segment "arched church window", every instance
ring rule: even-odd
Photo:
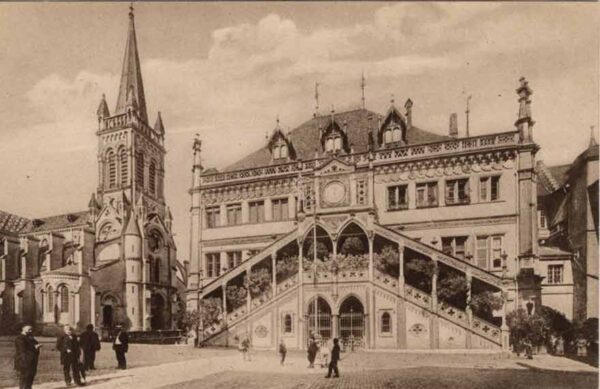
[[[60,298],[60,311],[64,313],[69,311],[69,291],[67,287],[68,286],[62,285],[59,290]]]
[[[392,137],[392,141],[395,142],[401,141],[401,131],[399,127],[395,127],[393,130]]]
[[[48,312],[53,312],[55,303],[54,300],[54,292],[52,286],[48,286],[47,291],[48,299],[47,297],[48,308]]]
[[[119,153],[120,167],[120,182],[122,186],[126,186],[128,183],[128,161],[127,150],[124,148],[122,148]]]
[[[149,189],[150,193],[155,194],[156,190],[156,165],[155,161],[151,161],[149,167]]]
[[[388,312],[384,312],[381,317],[381,332],[384,333],[390,333],[391,331],[391,317],[389,313]]]
[[[141,187],[145,186],[144,185],[144,155],[141,153],[137,153],[136,158],[136,184]]]
[[[160,281],[160,272],[161,262],[160,258],[156,258],[154,268],[154,281],[157,283],[161,282]]]
[[[280,148],[280,158],[287,158],[288,154],[287,146],[285,145],[281,145]]]
[[[108,152],[107,157],[107,162],[108,168],[107,172],[108,176],[107,178],[108,186],[109,188],[113,188],[116,186],[117,178],[117,174],[116,157],[113,151],[112,150]]]

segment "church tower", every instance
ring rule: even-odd
[[[159,111],[153,128],[149,123],[135,29],[133,7],[130,7],[127,36],[115,111],[111,114],[104,94],[97,111],[98,167],[99,178],[96,198],[99,211],[95,220],[96,232],[96,266],[119,264],[114,276],[125,281],[116,285],[105,285],[98,293],[108,295],[120,308],[109,321],[122,323],[133,331],[170,328],[171,323],[171,304],[175,297],[172,287],[172,271],[176,261],[175,247],[171,231],[171,213],[166,205],[164,193],[164,165],[166,152],[164,148],[165,127]],[[105,298],[101,296],[97,303],[104,309]]]

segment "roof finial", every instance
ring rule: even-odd
[[[366,106],[365,101],[365,85],[366,87],[364,72],[364,68],[362,72],[361,83],[362,101],[362,109],[365,109]]]
[[[597,146],[598,144],[595,137],[595,126],[593,125],[591,126],[590,127],[591,131],[590,138],[590,147]]]
[[[466,118],[466,137],[469,137],[469,117],[470,111],[469,104],[472,97],[472,95],[468,95],[466,99],[466,112],[465,110]]]
[[[315,82],[315,103],[316,101],[315,110],[315,117],[319,115],[319,90],[318,92],[319,83],[317,82]]]
[[[394,105],[395,101],[394,94],[392,93],[391,95],[390,102],[392,106]]]
[[[129,17],[132,18],[134,17],[134,11],[133,2],[134,1],[130,2],[129,13]]]
[[[333,124],[335,120],[335,109],[333,104],[332,103],[331,114],[331,123]]]

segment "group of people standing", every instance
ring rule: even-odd
[[[63,370],[65,382],[68,387],[74,383],[79,386],[84,386],[86,382],[86,371],[95,369],[96,352],[101,349],[100,339],[92,324],[88,324],[84,332],[78,336],[70,325],[64,325],[64,333],[57,338],[56,345],[56,350],[60,352],[60,360]],[[20,334],[15,339],[15,352],[14,367],[18,375],[20,389],[31,389],[37,370],[39,356],[41,345],[33,336],[33,329],[31,325],[24,325]],[[121,327],[117,326],[118,331],[114,339],[113,345],[119,369],[126,369],[126,361],[125,354],[128,350],[128,334]],[[81,358],[83,353],[83,362]]]
[[[333,338],[333,347],[330,349],[327,341],[320,346],[314,336],[311,336],[309,342],[307,353],[309,364],[308,368],[314,368],[314,363],[317,358],[317,354],[321,353],[322,363],[322,367],[328,366],[328,373],[325,378],[329,378],[332,377],[332,372],[334,378],[339,378],[339,372],[337,364],[341,359],[340,356],[340,347],[338,338]]]

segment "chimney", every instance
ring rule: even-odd
[[[458,133],[457,114],[453,112],[450,116],[449,121],[449,136],[453,137],[454,138],[458,137]]]
[[[407,123],[407,128],[411,128],[412,126],[412,109],[413,103],[411,99],[409,97],[405,103],[404,108],[405,106],[406,112],[405,114]]]

